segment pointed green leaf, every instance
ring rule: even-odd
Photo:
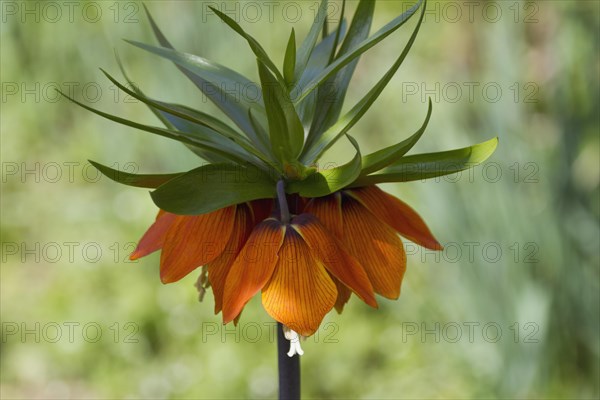
[[[298,193],[302,196],[307,197],[322,197],[342,189],[352,183],[359,177],[361,169],[361,155],[359,147],[355,140],[348,135],[346,135],[356,149],[356,154],[352,160],[344,165],[312,174],[302,181],[290,181],[286,190],[290,193]]]
[[[225,157],[229,160],[239,163],[249,162],[256,163],[257,159],[249,155],[233,142],[231,141],[220,143],[215,142],[213,137],[208,137],[198,132],[183,132],[155,127],[138,123],[100,111],[75,100],[58,90],[56,91],[60,94],[81,107],[98,115],[118,123],[138,129],[142,130],[187,144],[205,149]],[[227,143],[227,149],[223,148],[223,143]],[[262,163],[257,164],[262,166]]]
[[[483,162],[491,156],[497,147],[498,143],[497,137],[482,143],[455,150],[434,153],[430,153],[407,156],[402,158],[391,166],[376,174],[361,177],[354,183],[350,186],[356,187],[389,182],[404,182],[428,179],[451,174],[465,170],[477,165]]]
[[[230,141],[232,141],[242,148],[250,155],[250,154],[265,162],[267,165],[273,162],[266,156],[254,148],[248,140],[228,125],[220,120],[212,116],[197,110],[184,106],[155,101],[138,92],[129,89],[123,85],[102,69],[101,70],[111,81],[115,85],[129,95],[143,102],[152,108],[165,112],[167,119],[174,125],[179,125],[188,129],[178,129],[185,132],[189,130],[191,124],[185,124],[180,121],[182,119],[193,124],[201,126],[208,129],[200,129],[213,141],[220,144],[225,148],[231,147]],[[192,132],[199,129],[198,127],[193,127]]]
[[[241,36],[246,39],[251,49],[258,59],[260,59],[275,75],[277,79],[281,84],[285,84],[285,81],[281,73],[277,68],[261,45],[250,35],[234,20],[225,14],[214,8],[209,6],[209,7],[220,19]]]
[[[192,127],[193,125],[182,119],[147,105],[148,107],[165,126],[167,129],[185,131],[190,129],[184,129],[187,127]],[[183,143],[187,148],[195,154],[204,160],[213,163],[224,162],[228,159],[205,149]],[[118,55],[115,50],[116,61],[125,79],[133,91],[140,96],[146,97],[144,93],[140,90],[138,86],[131,81]],[[209,129],[201,126],[199,129],[204,130]],[[204,132],[205,134],[209,134],[209,132]]]
[[[379,96],[396,72],[406,57],[416,38],[425,14],[426,4],[424,4],[422,10],[419,20],[406,46],[396,61],[393,65],[382,78],[350,111],[341,118],[322,135],[312,146],[305,149],[306,154],[302,155],[302,160],[309,163],[319,158],[332,144],[346,133],[367,111]]]
[[[145,188],[156,188],[169,181],[181,175],[181,173],[169,174],[154,174],[150,175],[146,174],[134,174],[116,170],[91,160],[87,160],[104,175],[114,181],[129,186]]]
[[[328,1],[326,0],[322,0],[310,30],[298,50],[296,62],[295,75],[296,80],[299,80],[305,69],[318,39],[319,35],[326,20]]]
[[[273,152],[279,159],[283,165],[295,161],[302,148],[304,137],[304,132],[302,124],[296,112],[286,89],[282,87],[270,72],[261,60],[257,58],[260,79],[262,87],[269,126],[269,133]]]
[[[319,86],[338,71],[350,63],[359,56],[374,46],[402,26],[415,12],[425,0],[420,0],[404,13],[393,20],[367,39],[363,41],[353,48],[345,55],[338,58],[323,71],[320,75],[316,77],[303,88],[302,93],[294,100],[297,103],[310,94],[313,90]]]
[[[295,32],[293,28],[292,28],[285,55],[284,60],[283,69],[285,81],[288,86],[290,86],[295,82],[294,73],[296,62],[296,45]]]
[[[250,139],[264,153],[267,149],[268,137],[262,137],[257,133],[252,131],[250,126],[247,121],[241,118],[235,105],[228,104],[222,99],[226,99],[231,102],[231,98],[227,97],[227,93],[223,93],[223,85],[215,85],[217,90],[218,96],[215,94],[215,90],[206,82],[202,82],[203,79],[179,65],[175,63],[178,69],[182,72],[199,87],[202,92],[226,114]],[[175,50],[159,28],[151,15],[145,5],[143,5],[155,36],[162,47]],[[257,118],[264,121],[264,109],[259,97],[256,108],[260,111]],[[234,75],[231,80],[235,81],[236,77]],[[247,78],[240,76],[244,79]]]
[[[348,87],[357,65],[360,57],[356,57],[356,59],[343,68],[330,78],[322,85],[318,88],[317,97],[317,108],[320,112],[316,116],[311,126],[307,139],[307,147],[309,147],[318,140],[326,129],[327,129],[337,121],[341,112]],[[347,35],[340,49],[338,57],[346,54],[352,49],[368,37],[372,22],[375,5],[375,2],[370,0],[361,0],[354,16]],[[334,51],[331,52],[330,63],[334,60]]]
[[[307,86],[309,82],[321,74],[323,70],[327,67],[331,53],[334,48],[335,40],[337,34],[337,30],[333,32],[326,38],[319,43],[317,45],[312,52],[306,67],[299,81],[294,89],[294,93],[300,95],[300,90]],[[344,38],[346,33],[347,25],[346,21],[342,19],[342,25],[337,29],[341,29],[340,38]],[[297,103],[299,104],[309,98],[314,96],[308,96]]]
[[[432,111],[432,103],[430,99],[426,118],[419,130],[405,140],[397,144],[388,147],[367,155],[362,158],[362,167],[361,176],[370,174],[388,166],[392,164],[407,153],[418,141],[424,132],[429,122]]]
[[[292,92],[295,94],[296,90],[301,90],[302,87],[321,72],[328,64],[330,54],[335,47],[336,38],[338,33],[340,38],[345,37],[346,23],[343,19],[340,26],[333,32],[316,46],[311,54],[309,61],[299,82]],[[316,95],[306,97],[296,105],[296,109],[301,119],[306,131],[310,129],[313,119],[314,112],[316,108]]]
[[[340,42],[342,34],[342,25],[344,24],[345,14],[346,0],[342,0],[342,6],[338,26],[335,32],[335,36],[334,43],[331,50],[328,64],[334,61],[337,47]],[[369,28],[370,30],[370,25]],[[368,36],[368,31],[367,34]]]
[[[126,40],[128,43],[174,62],[185,70],[188,77],[204,94],[208,98],[243,131],[258,148],[264,151],[265,149],[260,147],[262,142],[257,136],[247,118],[247,109],[252,108],[257,118],[265,118],[263,105],[254,99],[247,98],[241,88],[248,88],[252,87],[260,90],[257,84],[249,80],[236,72],[198,56],[179,52],[173,49],[157,47],[133,41]],[[237,95],[231,92],[240,93]]]
[[[210,128],[221,135],[229,139],[249,144],[247,140],[243,136],[228,125],[215,117],[197,110],[192,109],[188,107],[171,105],[167,103],[153,100],[140,93],[126,87],[108,73],[104,69],[100,69],[108,79],[120,89],[129,95],[151,107],[197,124]]]
[[[196,215],[203,214],[236,204],[264,198],[271,198],[275,196],[275,183],[269,175],[255,167],[230,164],[211,164],[194,169],[166,183],[151,193],[152,199],[159,208],[172,213],[184,215]]]

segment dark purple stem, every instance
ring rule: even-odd
[[[291,357],[286,354],[289,349],[290,343],[285,337],[282,324],[278,322],[278,360],[279,382],[279,400],[300,400],[300,356],[297,354]]]

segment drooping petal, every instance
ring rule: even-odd
[[[375,292],[387,298],[394,299],[399,298],[401,282],[406,268],[406,257],[402,242],[393,229],[374,216],[370,211],[357,201],[344,195],[342,209],[344,221],[343,242],[346,248],[360,263],[364,268],[373,286]]]
[[[351,296],[352,292],[350,289],[336,278],[332,277],[333,280],[336,285],[336,288],[338,292],[338,296],[335,303],[334,307],[339,314],[341,314],[345,305],[349,300]]]
[[[215,315],[222,310],[222,301],[226,278],[235,260],[252,232],[253,224],[252,212],[246,204],[237,205],[234,227],[229,241],[222,254],[213,261],[207,264],[208,274],[208,278],[213,291],[215,302]]]
[[[329,272],[343,283],[354,291],[360,298],[372,307],[377,307],[372,285],[364,269],[355,258],[350,255],[344,250],[343,246],[319,221],[314,215],[304,213],[296,217],[292,221],[292,226],[301,236],[310,249],[313,258],[322,263]]]
[[[365,206],[378,218],[393,228],[404,237],[421,246],[434,250],[443,250],[443,246],[437,241],[423,220],[415,210],[397,198],[385,192],[376,186],[369,186],[350,190],[346,193],[359,201]]]
[[[129,256],[130,260],[136,260],[152,253],[162,248],[168,230],[178,216],[164,211],[160,210],[155,221],[145,233],[142,237],[133,253]]]
[[[334,306],[337,296],[336,287],[323,265],[313,257],[313,253],[298,233],[293,229],[287,229],[285,238],[279,252],[279,260],[271,278],[262,291],[262,302],[264,307],[273,318],[303,336],[310,336],[317,330],[323,318]]]
[[[339,192],[331,195],[323,197],[311,199],[305,207],[304,212],[315,215],[328,230],[338,238],[341,238],[343,233],[342,213],[341,204],[341,196]]]
[[[161,256],[161,263],[160,274],[163,283],[171,283],[181,279],[198,267],[214,260],[222,253],[230,238],[233,228],[236,205],[209,213],[195,216],[179,216],[170,227],[166,235]]]
[[[263,288],[271,277],[277,263],[277,255],[284,238],[286,227],[275,219],[269,218],[256,226],[232,266],[227,276],[224,289],[222,310],[224,323],[232,321],[241,311],[250,298]]]

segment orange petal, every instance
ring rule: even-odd
[[[250,298],[263,288],[270,278],[277,262],[277,255],[285,234],[286,228],[277,220],[270,218],[256,226],[232,266],[227,276],[224,289],[222,309],[224,324],[232,321],[241,311]]]
[[[208,274],[208,278],[210,282],[215,300],[215,315],[222,310],[222,301],[226,278],[234,262],[250,235],[253,227],[251,209],[246,205],[242,204],[237,207],[233,231],[227,245],[222,254],[213,261],[207,264]]]
[[[360,263],[364,268],[375,291],[385,297],[395,299],[399,297],[401,283],[406,267],[406,257],[402,242],[393,229],[375,217],[372,213],[356,200],[345,196],[342,205],[344,224],[343,241],[347,249]]]
[[[376,186],[368,186],[347,191],[349,195],[355,198],[368,208],[374,215],[393,228],[404,237],[421,246],[434,250],[443,250],[443,246],[437,241],[423,220],[415,210],[397,198],[383,191]]]
[[[160,210],[155,221],[145,233],[139,242],[133,253],[129,256],[130,260],[136,260],[152,253],[162,248],[168,230],[178,216],[174,214],[168,213],[162,210]]]
[[[323,318],[334,306],[337,296],[336,286],[321,263],[314,259],[311,250],[298,233],[293,229],[287,229],[284,241],[279,252],[279,260],[272,277],[262,291],[262,303],[267,312],[275,319],[303,336],[310,336],[317,330]]]
[[[338,238],[341,238],[343,233],[342,213],[341,204],[341,197],[339,193],[336,193],[331,195],[323,197],[311,199],[305,207],[304,212],[312,214],[316,216],[326,228]]]
[[[194,216],[179,216],[171,226],[166,235],[161,255],[160,270],[162,283],[171,283],[181,279],[198,267],[214,260],[222,253],[230,238],[233,228],[236,205],[205,214]]]
[[[372,307],[377,307],[372,285],[364,269],[355,258],[349,255],[343,248],[341,244],[319,221],[315,216],[308,214],[302,214],[292,219],[292,226],[302,237],[310,249],[314,258],[325,266],[327,270],[344,284],[354,291],[360,298]]]
[[[336,286],[338,292],[338,296],[335,303],[334,307],[339,314],[341,314],[345,305],[349,300],[351,296],[352,292],[349,288],[333,276],[333,280]]]

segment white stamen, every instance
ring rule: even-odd
[[[284,327],[284,335],[286,339],[290,341],[290,349],[287,355],[292,358],[295,354],[301,355],[305,354],[301,347],[300,342],[300,338],[297,332],[294,331],[285,326]]]

